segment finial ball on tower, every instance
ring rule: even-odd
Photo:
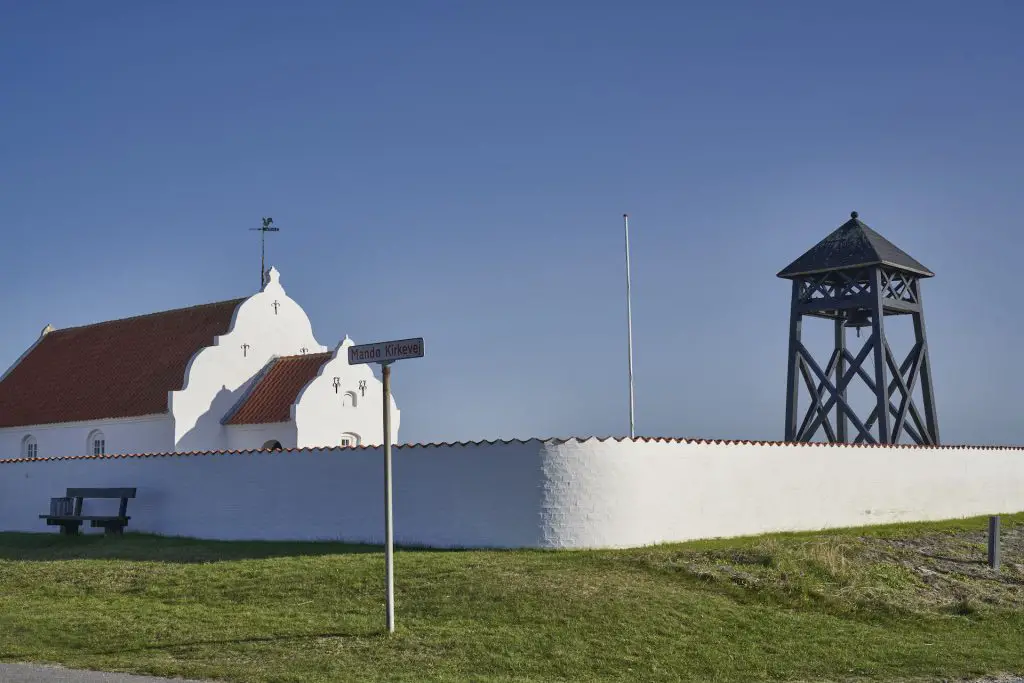
[[[859,216],[858,212],[856,211],[852,211],[850,215],[852,219],[857,219]]]

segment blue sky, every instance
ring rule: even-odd
[[[637,430],[641,435],[782,438],[789,287],[774,274],[848,218],[850,210],[937,273],[924,290],[943,442],[1024,443],[1020,295],[1024,45],[1019,40],[1024,5],[1012,2],[547,2],[26,2],[0,1],[0,200],[4,222],[0,272],[4,298],[0,366],[14,361],[47,323],[62,327],[245,295],[258,288],[259,218],[272,215],[283,232],[270,238],[268,261],[280,269],[284,286],[308,310],[320,341],[332,346],[347,333],[358,342],[413,336],[426,338],[426,358],[396,365],[393,383],[402,412],[402,441],[627,433],[627,410],[621,214],[631,214]]]

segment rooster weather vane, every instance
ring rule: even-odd
[[[250,231],[259,231],[261,234],[261,263],[260,286],[261,291],[266,282],[265,253],[265,241],[266,233],[271,232],[279,232],[280,228],[273,226],[273,218],[269,217],[262,217],[262,226],[259,228],[250,228]]]

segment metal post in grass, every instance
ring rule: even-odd
[[[349,365],[358,364],[377,363],[382,367],[383,408],[384,494],[386,626],[388,632],[393,633],[395,629],[394,605],[393,551],[392,476],[392,447],[390,409],[391,396],[390,383],[391,371],[390,366],[395,360],[423,357],[423,338],[416,338],[396,341],[376,343],[349,347]]]
[[[992,569],[999,570],[1000,564],[1000,518],[997,514],[989,517],[988,548],[988,564]]]
[[[393,567],[393,517],[392,494],[392,446],[391,442],[390,405],[391,396],[390,385],[390,363],[381,363],[383,390],[383,423],[384,457],[385,544],[386,626],[388,632],[394,632],[394,590]]]

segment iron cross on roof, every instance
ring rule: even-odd
[[[270,217],[262,217],[262,226],[259,228],[250,228],[250,231],[259,231],[261,234],[261,262],[260,291],[266,283],[265,252],[265,236],[267,232],[277,232],[281,230],[277,227],[273,226],[273,219]]]

